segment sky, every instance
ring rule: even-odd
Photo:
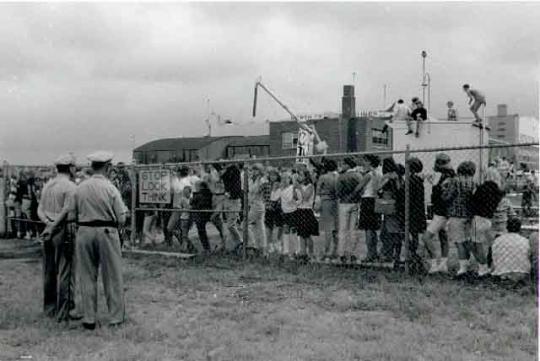
[[[539,117],[540,48],[535,34],[540,34],[540,3],[459,3],[220,3],[39,3],[0,3],[0,91],[0,160],[15,164],[49,164],[60,154],[73,152],[82,163],[92,151],[102,149],[114,151],[117,161],[131,161],[131,149],[154,139],[206,135],[206,115],[211,112],[212,136],[265,134],[268,130],[267,120],[287,119],[287,115],[268,95],[259,93],[257,117],[252,117],[254,83],[258,77],[293,111],[300,113],[340,112],[343,85],[352,84],[355,77],[357,111],[383,108],[383,88],[386,83],[388,105],[400,98],[409,99],[422,94],[422,50],[427,51],[426,70],[432,78],[431,113],[435,116],[446,115],[446,101],[453,100],[462,116],[467,113],[467,98],[461,87],[465,82],[485,93],[487,100],[486,115],[496,115],[496,104],[507,103],[510,113]],[[234,121],[234,125],[218,126],[217,116]]]

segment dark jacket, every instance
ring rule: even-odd
[[[15,201],[15,202],[22,203],[23,198],[30,199],[29,193],[28,190],[28,184],[27,180],[22,180],[22,179],[17,182],[17,185]]]
[[[425,204],[425,191],[423,181],[424,180],[415,174],[411,174],[410,181],[410,187],[409,191],[410,199],[410,234],[416,234],[421,233],[425,231],[427,227]]]
[[[360,197],[357,194],[355,197],[354,191],[360,182],[361,181],[361,177],[358,172],[354,171],[349,171],[339,174],[337,182],[337,195],[339,199],[340,203],[347,204],[357,203],[360,201]]]
[[[451,178],[455,176],[454,170],[450,169],[442,173],[440,179],[438,183],[432,187],[431,201],[433,214],[436,215],[446,217],[447,215],[447,204],[441,199],[442,191],[443,193],[442,185],[446,179]]]
[[[502,198],[502,194],[498,187],[496,183],[491,181],[487,181],[479,186],[474,193],[472,197],[473,209],[473,215],[474,215],[490,219],[494,216],[494,213],[498,205]]]
[[[208,189],[203,189],[199,192],[195,192],[190,202],[191,210],[212,210],[213,206],[212,203],[212,192]],[[203,212],[199,213],[192,213],[192,218],[194,222],[206,222],[210,220],[211,214],[210,212]]]
[[[225,192],[229,194],[230,199],[242,199],[241,178],[241,173],[237,166],[233,164],[226,168],[225,172],[223,173],[222,178],[224,184]]]

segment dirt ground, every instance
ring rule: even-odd
[[[58,324],[43,317],[41,313],[42,298],[41,263],[39,247],[27,241],[0,240],[0,360],[179,360],[390,360],[395,361],[534,360],[537,353],[537,298],[531,288],[506,289],[485,282],[474,284],[452,280],[442,276],[418,279],[391,271],[344,268],[333,266],[253,261],[248,263],[229,258],[182,260],[151,256],[128,256],[124,259],[125,295],[127,323],[117,331],[106,328],[106,308],[102,290],[99,297],[101,327],[95,331],[84,331],[78,323]]]

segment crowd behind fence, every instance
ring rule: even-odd
[[[170,250],[207,256],[214,254],[233,254],[245,257],[261,257],[317,263],[373,265],[403,269],[406,265],[433,273],[450,272],[462,275],[472,270],[481,277],[491,274],[513,278],[537,273],[538,180],[534,171],[518,184],[504,160],[493,156],[495,150],[537,146],[528,144],[349,153],[307,157],[300,160],[290,157],[167,164],[116,166],[111,170],[110,179],[118,188],[130,213],[130,220],[119,230],[125,248]],[[4,172],[9,198],[6,202],[9,237],[37,237],[43,228],[36,215],[40,191],[45,179],[13,168]],[[81,169],[77,176],[78,183],[90,176],[87,169]],[[519,238],[518,232],[530,238]]]

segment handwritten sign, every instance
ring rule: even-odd
[[[171,202],[171,176],[169,170],[141,170],[139,174],[139,195],[140,203],[154,203],[167,204]]]

